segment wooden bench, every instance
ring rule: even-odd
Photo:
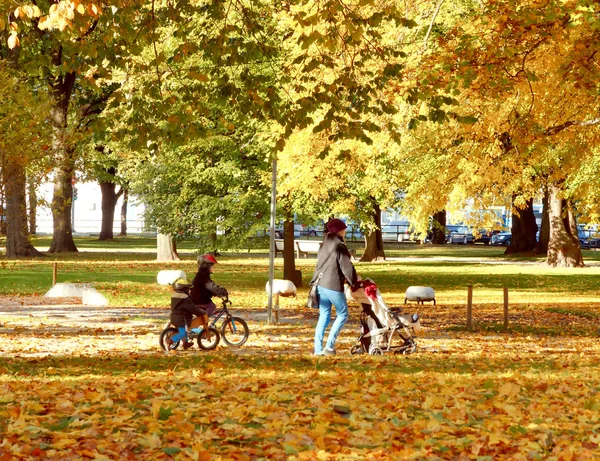
[[[309,254],[317,254],[322,242],[318,240],[295,240],[294,242],[296,249],[296,257],[299,258],[302,254],[306,259]],[[277,257],[278,253],[283,253],[284,247],[284,239],[275,239],[275,257]]]

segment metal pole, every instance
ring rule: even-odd
[[[75,230],[75,209],[76,191],[75,186],[72,186],[72,192],[71,209],[71,213],[72,227],[71,232],[73,233],[77,232]]]
[[[509,320],[509,309],[508,292],[508,288],[504,286],[504,328],[508,328]]]
[[[275,250],[275,238],[276,204],[276,189],[277,167],[277,153],[274,151],[272,162],[272,179],[271,202],[270,229],[270,242],[269,265],[269,279],[268,302],[268,323],[272,323],[273,292],[274,284],[274,272]]]

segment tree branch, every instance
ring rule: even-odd
[[[560,125],[554,126],[546,129],[544,132],[545,135],[550,136],[557,134],[562,131],[572,126],[578,126],[582,127],[600,124],[600,118],[590,119],[592,120],[578,121],[568,121]]]
[[[427,45],[429,37],[435,22],[435,20],[437,16],[444,1],[445,0],[439,0],[430,23],[429,27],[423,42],[423,52],[427,47]]]

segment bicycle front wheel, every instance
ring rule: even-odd
[[[217,329],[212,326],[207,329],[203,330],[198,336],[197,341],[200,348],[204,350],[214,350],[217,346],[220,340],[219,333]]]
[[[236,317],[231,317],[224,321],[220,329],[223,340],[226,344],[232,347],[240,347],[246,342],[249,336],[249,329],[246,323],[242,318]]]

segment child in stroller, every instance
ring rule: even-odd
[[[381,355],[385,352],[391,352],[403,354],[409,354],[415,352],[416,344],[413,337],[421,328],[418,314],[402,314],[400,308],[390,309],[385,303],[378,288],[372,280],[368,279],[359,282],[354,288],[346,287],[346,296],[348,300],[355,301],[361,304],[363,311],[360,318],[362,332],[357,341],[356,345],[352,347],[351,354],[360,354],[367,353],[373,355]],[[392,341],[396,331],[402,343],[392,347]]]

